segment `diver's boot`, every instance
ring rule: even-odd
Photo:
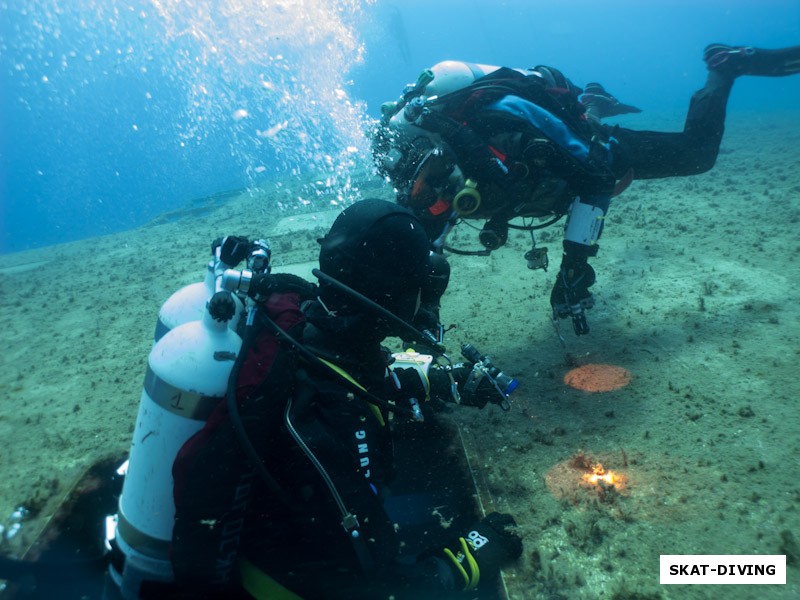
[[[713,70],[734,77],[741,75],[780,77],[800,73],[800,46],[795,46],[778,49],[763,49],[746,46],[738,47],[715,43],[706,47],[703,56],[709,70]]]
[[[613,96],[607,92],[601,84],[597,83],[590,83],[585,86],[584,92],[581,96],[580,100],[585,108],[588,117],[598,120],[607,117],[625,114],[643,112],[639,108],[621,103]]]

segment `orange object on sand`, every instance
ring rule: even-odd
[[[627,369],[613,365],[601,364],[587,364],[569,371],[564,377],[564,382],[574,388],[590,392],[603,392],[615,390],[625,386],[631,381],[632,375]]]

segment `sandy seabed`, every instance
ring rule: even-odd
[[[595,265],[597,306],[588,313],[591,334],[576,338],[568,322],[561,323],[562,344],[549,319],[549,294],[554,274],[527,270],[523,256],[530,246],[527,234],[515,231],[507,245],[489,257],[451,256],[453,275],[443,303],[442,321],[459,325],[447,339],[450,348],[470,341],[521,382],[509,410],[456,408],[446,416],[460,424],[488,507],[515,514],[526,547],[522,560],[505,574],[512,599],[800,598],[800,386],[797,367],[800,356],[800,238],[800,123],[797,112],[766,116],[731,113],[719,163],[710,173],[696,177],[635,183],[613,203]],[[19,534],[0,544],[0,552],[19,555],[33,540],[77,477],[96,460],[128,450],[159,306],[175,289],[202,279],[210,240],[227,233],[270,238],[271,217],[257,198],[242,195],[170,215],[134,231],[4,257],[0,270],[2,351],[0,383],[0,523],[21,504],[31,510]],[[660,554],[787,554],[786,586],[659,586]],[[314,238],[325,231],[330,219],[308,214],[297,218],[299,233],[279,236],[273,245],[276,269],[315,258]],[[610,364],[629,370],[631,383],[613,391],[592,394],[565,385],[567,371],[586,364]],[[621,477],[614,486],[587,486],[581,476],[599,463]],[[560,223],[537,236],[557,265],[561,240]],[[461,224],[450,243],[475,249],[477,232]]]

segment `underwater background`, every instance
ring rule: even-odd
[[[486,2],[228,1],[0,0],[0,341],[0,554],[24,555],[88,466],[128,452],[159,307],[176,289],[202,280],[211,240],[226,233],[268,238],[277,269],[310,277],[321,236],[341,209],[359,197],[393,197],[392,189],[373,173],[366,128],[420,71],[446,58],[517,67],[553,65],[579,85],[598,80],[619,99],[645,112],[609,120],[633,128],[680,131],[691,94],[704,84],[703,47],[712,42],[774,47],[800,44],[800,0],[726,1]],[[522,560],[505,573],[505,593],[512,599],[779,599],[800,597],[800,429],[797,361],[800,354],[800,243],[800,78],[738,78],[729,102],[725,136],[716,167],[701,176],[636,182],[613,202],[595,266],[597,306],[587,314],[592,333],[577,338],[566,324],[557,335],[548,316],[553,274],[529,271],[523,258],[531,240],[513,231],[507,245],[488,257],[450,256],[453,273],[442,307],[448,349],[472,342],[520,382],[508,410],[455,408],[443,417],[458,426],[485,507],[514,513],[526,548]],[[658,572],[660,554],[785,554],[788,566],[786,586],[660,586]],[[622,366],[632,375],[624,387],[600,393],[573,388],[565,379],[577,368],[595,364]],[[584,466],[598,464],[619,474],[618,494],[608,494],[575,481]],[[476,248],[478,232],[462,224],[450,239],[456,247]],[[538,241],[555,249],[561,245],[561,224],[540,232]]]
[[[392,100],[426,67],[447,59],[520,67],[544,64],[558,67],[578,85],[598,80],[622,100],[644,108],[648,114],[675,113],[675,128],[680,127],[690,94],[702,83],[704,66],[699,56],[708,42],[770,46],[795,45],[800,27],[800,3],[792,0],[633,1],[436,1],[378,2],[318,0],[269,2],[253,0],[74,0],[0,1],[0,252],[11,252],[133,228],[196,198],[247,187],[254,188],[287,174],[323,180],[347,202],[351,195],[351,167],[371,164],[363,132],[368,120],[378,117],[381,102]],[[729,110],[775,111],[795,107],[800,96],[800,80],[790,79],[739,81]],[[311,189],[304,200],[315,202]]]

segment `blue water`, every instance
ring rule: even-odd
[[[723,1],[635,0],[548,2],[529,0],[362,2],[355,0],[258,1],[252,0],[130,0],[1,0],[0,11],[0,252],[13,252],[133,228],[195,199],[231,189],[250,188],[290,175],[324,178],[346,199],[352,194],[349,172],[369,163],[368,145],[362,133],[369,118],[376,118],[381,102],[392,99],[425,68],[445,58],[521,67],[545,64],[558,67],[578,84],[599,80],[624,101],[651,111],[675,112],[678,127],[691,93],[703,84],[702,48],[713,41],[773,47],[800,44],[800,0]],[[800,78],[779,79],[746,78],[736,83],[730,111],[798,111]]]

